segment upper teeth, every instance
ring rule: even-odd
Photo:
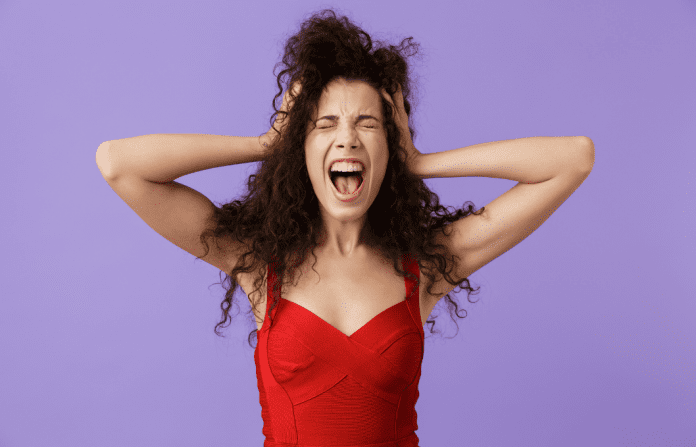
[[[347,172],[362,171],[363,167],[361,163],[357,162],[336,162],[331,166],[330,171],[333,172],[337,171],[342,172]]]

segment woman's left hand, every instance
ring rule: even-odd
[[[409,170],[413,173],[417,173],[416,165],[417,159],[421,154],[415,147],[412,141],[410,132],[408,126],[408,116],[405,110],[401,87],[400,85],[392,98],[387,92],[386,89],[382,88],[382,94],[394,107],[396,113],[395,120],[401,134],[401,144],[407,153],[406,164]]]

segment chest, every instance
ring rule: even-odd
[[[366,324],[379,314],[406,299],[406,280],[396,270],[391,262],[378,256],[371,256],[352,262],[332,260],[317,257],[316,265],[313,257],[309,256],[299,268],[293,284],[283,284],[281,292],[281,298],[303,307],[341,332],[349,336]],[[267,285],[265,281],[261,289],[263,294],[257,308],[259,312],[256,316],[257,329],[261,330],[266,306],[266,297]],[[421,274],[420,301],[421,324],[424,324],[430,312],[429,306],[424,305],[422,291],[424,278]]]

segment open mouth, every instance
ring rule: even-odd
[[[346,195],[353,194],[359,190],[363,183],[364,179],[364,171],[344,172],[334,172],[329,173],[331,181],[333,184],[335,189],[341,194]]]

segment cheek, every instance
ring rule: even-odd
[[[389,160],[389,152],[388,148],[385,147],[383,151],[380,153],[379,157],[378,164],[380,167],[380,174],[383,178],[384,177],[388,168]]]
[[[306,153],[305,156],[305,167],[311,179],[315,176],[318,169],[317,167],[318,159],[317,161],[315,156],[314,158],[311,153]]]
[[[323,188],[325,181],[325,175],[323,171],[323,166],[321,160],[316,160],[308,159],[306,166],[310,182],[315,190]]]

